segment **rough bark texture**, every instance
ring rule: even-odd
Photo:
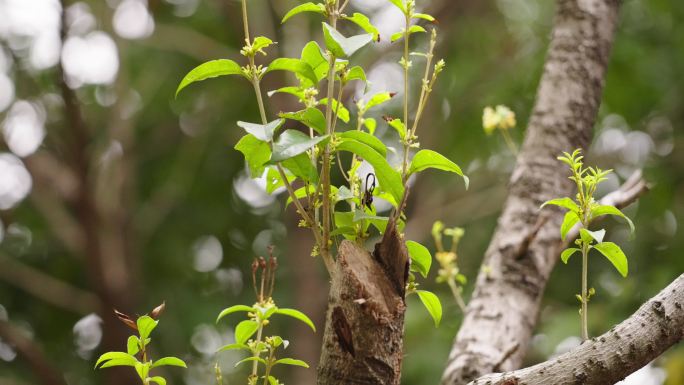
[[[586,341],[572,351],[550,360],[531,367],[508,373],[491,374],[474,381],[470,385],[545,385],[549,384],[562,385],[611,385],[623,379],[628,375],[647,364],[673,345],[679,342],[684,335],[684,273],[656,296],[644,304],[629,318],[599,337]]]
[[[556,157],[562,152],[586,147],[589,142],[602,93],[605,73],[618,16],[619,0],[560,0],[550,47],[524,144],[511,177],[509,194],[496,231],[486,253],[484,263],[489,268],[481,270],[461,328],[455,340],[443,378],[443,384],[464,384],[487,373],[519,368],[525,354],[538,315],[540,300],[550,273],[558,258],[559,242],[558,230],[562,217],[561,211],[539,210],[540,203],[551,198],[571,195],[572,186]]]
[[[403,332],[405,311],[404,290],[408,265],[408,254],[401,238],[392,224],[372,254],[356,244],[345,240],[340,245],[331,288],[321,358],[318,370],[318,384],[323,385],[395,385],[399,384],[403,351]]]

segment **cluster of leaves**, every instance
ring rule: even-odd
[[[583,338],[587,339],[586,322],[587,304],[595,289],[587,289],[587,274],[588,254],[591,249],[595,249],[608,259],[620,274],[625,278],[628,273],[628,260],[621,248],[613,242],[604,241],[606,229],[590,230],[590,226],[596,218],[607,215],[617,216],[626,220],[630,227],[631,232],[635,232],[633,222],[617,208],[611,205],[603,205],[597,202],[594,197],[597,187],[612,171],[591,167],[584,167],[582,152],[578,149],[571,154],[566,152],[558,158],[570,168],[572,173],[570,179],[574,181],[578,191],[574,200],[568,197],[553,199],[546,202],[541,206],[554,205],[567,209],[565,216],[560,229],[561,237],[564,241],[571,230],[579,225],[579,237],[574,241],[575,247],[570,247],[561,252],[561,260],[566,264],[571,256],[579,251],[582,255],[583,259],[582,294],[576,295],[582,306],[580,310],[582,317],[582,324]]]
[[[158,319],[165,307],[165,304],[161,304],[148,315],[141,316],[135,320],[131,317],[125,314],[115,311],[118,318],[126,325],[138,333],[138,335],[132,335],[127,339],[127,352],[108,352],[101,355],[95,364],[95,368],[105,368],[119,366],[128,366],[133,367],[141,380],[143,385],[148,385],[155,383],[158,385],[166,385],[166,378],[159,376],[150,376],[150,371],[155,368],[163,366],[174,366],[186,368],[186,364],[181,359],[174,357],[166,357],[156,360],[149,359],[149,345],[151,341],[150,334],[158,325]]]
[[[436,221],[433,225],[431,232],[437,249],[436,258],[440,266],[436,280],[437,283],[446,283],[449,287],[457,303],[462,311],[465,311],[465,303],[462,296],[463,287],[467,282],[467,278],[460,271],[458,264],[457,246],[465,233],[464,229],[459,227],[451,228],[445,228],[444,224],[440,221]],[[451,237],[450,247],[447,250],[444,245],[443,236]]]
[[[405,27],[391,37],[391,42],[404,39],[404,53],[399,64],[404,68],[404,101],[403,118],[386,117],[385,121],[397,134],[404,148],[403,163],[395,167],[388,162],[388,147],[375,135],[379,120],[367,116],[368,111],[390,101],[395,94],[386,92],[368,95],[355,103],[356,121],[352,122],[352,112],[342,103],[343,92],[353,81],[368,85],[366,74],[362,67],[351,64],[350,57],[366,45],[381,38],[377,29],[366,15],[359,13],[345,14],[348,1],[326,0],[320,3],[305,3],[294,8],[283,17],[283,23],[302,13],[316,13],[327,19],[322,24],[323,48],[313,40],[305,45],[299,58],[277,58],[266,65],[256,65],[257,54],[267,55],[266,50],[276,43],[262,35],[251,40],[248,20],[247,1],[241,0],[246,44],[240,52],[248,61],[243,67],[235,61],[224,59],[207,62],[190,71],[180,83],[176,94],[192,83],[219,76],[232,75],[244,78],[253,85],[261,116],[261,123],[237,122],[246,133],[234,148],[243,153],[252,177],[267,177],[267,192],[272,193],[283,186],[289,193],[288,203],[294,204],[301,217],[300,226],[310,228],[316,241],[312,256],[321,255],[329,272],[333,274],[334,259],[330,249],[340,237],[360,242],[368,237],[371,226],[382,234],[389,224],[404,228],[403,211],[408,192],[408,179],[413,175],[430,168],[456,173],[464,178],[467,187],[468,180],[458,165],[435,151],[420,149],[410,160],[410,152],[420,147],[416,132],[433,88],[445,65],[442,59],[433,64],[436,30],[432,29],[427,52],[409,52],[409,40],[413,34],[428,32],[416,21],[435,22],[434,17],[416,11],[415,0],[388,0],[405,15]],[[302,108],[296,111],[281,112],[275,120],[268,119],[261,89],[262,77],[274,71],[288,71],[296,77],[297,83],[268,92],[269,96],[280,93],[296,97]],[[423,57],[426,62],[413,121],[409,124],[410,70],[413,57]],[[434,294],[420,291],[419,295],[438,324],[442,306],[435,305]],[[374,196],[384,199],[394,207],[390,216],[379,216],[372,202]],[[338,21],[348,22],[362,29],[364,33],[347,37],[337,30]],[[408,244],[413,263],[412,272],[426,273],[420,254],[412,244]],[[347,183],[341,186],[332,185],[331,169],[335,161]],[[374,169],[371,186],[368,175],[358,175],[363,160]],[[352,158],[347,167],[343,164],[343,153]],[[286,123],[301,127],[283,129]]]
[[[235,343],[220,347],[219,352],[230,350],[239,350],[248,352],[250,356],[238,362],[236,366],[246,363],[252,363],[252,370],[247,383],[251,385],[255,385],[262,381],[264,385],[276,385],[281,384],[277,378],[272,375],[272,369],[278,365],[289,365],[309,368],[308,364],[303,361],[291,358],[277,358],[278,349],[286,349],[290,343],[279,335],[265,336],[264,331],[265,327],[270,324],[270,320],[273,315],[280,315],[292,317],[305,323],[315,331],[315,327],[312,321],[303,313],[294,309],[278,308],[272,298],[275,281],[275,270],[277,266],[277,260],[272,255],[268,261],[261,258],[255,260],[252,265],[252,279],[257,301],[254,305],[235,305],[227,308],[220,312],[216,322],[231,314],[241,312],[247,314],[247,319],[240,322],[235,328]],[[222,383],[220,370],[217,364],[217,382]],[[264,367],[261,373],[259,364]],[[256,276],[260,276],[258,281]]]

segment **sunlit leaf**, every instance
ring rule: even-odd
[[[236,305],[229,307],[221,311],[217,318],[216,322],[218,323],[222,318],[230,314],[238,312],[254,312],[255,310],[254,308],[249,306],[243,305]]]
[[[150,380],[148,381],[157,383],[159,385],[166,385],[166,379],[160,376],[155,376],[148,379]]]
[[[235,364],[235,367],[239,366],[239,365],[244,363],[256,361],[265,365],[267,364],[265,360],[261,358],[252,356],[253,357],[248,357],[240,361]]]
[[[605,215],[609,215],[618,216],[626,220],[630,227],[632,234],[635,230],[633,222],[627,216],[614,206],[608,205],[598,205],[591,208],[591,214],[592,218],[594,218]]]
[[[294,175],[299,178],[307,182],[318,183],[318,178],[319,176],[316,168],[312,162],[310,158],[305,152],[294,157],[287,159],[282,162],[282,165]]]
[[[560,232],[562,240],[565,240],[568,233],[580,220],[577,214],[573,211],[568,211],[565,215],[563,221],[561,225]]]
[[[606,231],[602,229],[597,231],[591,231],[583,228],[581,229],[580,230],[580,236],[582,240],[586,243],[591,243],[593,239],[594,240],[599,243],[602,242],[605,235]]]
[[[442,315],[442,306],[440,301],[438,297],[433,293],[428,291],[422,290],[417,290],[416,292],[424,306],[427,310],[434,321],[435,327],[439,327],[441,321]]]
[[[571,256],[575,253],[580,251],[580,249],[576,248],[566,248],[561,254],[561,260],[566,264]]]
[[[265,74],[274,71],[286,71],[294,73],[305,78],[309,80],[315,84],[317,82],[317,78],[312,68],[309,64],[304,61],[300,59],[290,58],[279,58],[271,62],[266,69]]]
[[[241,344],[235,343],[233,344],[229,344],[224,346],[220,348],[217,352],[220,352],[230,350],[249,350],[249,346],[245,344]]]
[[[292,120],[298,121],[309,127],[313,129],[318,133],[322,135],[326,133],[326,125],[327,125],[325,117],[321,111],[317,108],[310,107],[306,109],[295,112],[291,112],[281,113],[280,117]]]
[[[109,352],[101,355],[97,361],[95,365],[96,368],[103,363],[107,364],[109,362],[113,362],[108,367],[113,366],[134,366],[138,361],[134,356],[123,352]],[[106,367],[104,364],[100,367]]]
[[[402,140],[406,138],[407,132],[407,130],[405,124],[399,119],[392,119],[388,121],[389,126],[395,129],[399,135]]]
[[[288,12],[282,19],[281,23],[284,23],[292,17],[301,13],[307,12],[311,12],[320,14],[325,15],[326,12],[324,4],[317,4],[312,2],[308,2],[295,7]]]
[[[237,344],[243,344],[247,342],[250,338],[258,329],[259,325],[256,321],[250,320],[246,320],[240,322],[235,329],[235,340]]]
[[[158,360],[154,361],[151,367],[153,368],[163,366],[175,366],[179,367],[188,368],[187,367],[186,363],[182,360],[178,358],[174,357],[165,357]]]
[[[419,273],[424,277],[427,277],[431,266],[432,261],[432,257],[428,249],[424,246],[417,242],[408,240],[406,244],[411,260],[411,269]]]
[[[302,51],[301,60],[305,62],[310,65],[316,75],[317,81],[312,84],[307,85],[312,86],[316,84],[324,78],[325,78],[328,73],[329,65],[328,61],[323,54],[321,48],[315,41],[311,41],[305,45]]]
[[[157,327],[158,321],[153,319],[150,317],[145,315],[138,318],[136,323],[137,323],[140,340],[145,341],[150,335],[152,331]]]
[[[135,356],[140,350],[140,341],[137,336],[132,335],[128,337],[127,344],[127,353],[130,355]]]
[[[628,275],[628,261],[626,256],[620,247],[616,244],[612,242],[603,242],[593,246],[593,248],[597,250],[603,254],[613,265],[624,278]]]
[[[372,24],[369,18],[365,15],[361,13],[355,13],[350,17],[348,16],[344,18],[355,23],[365,31],[373,36],[373,40],[378,41],[380,40],[379,30]]]
[[[256,178],[261,177],[265,169],[265,165],[271,159],[271,149],[268,143],[257,138],[251,134],[246,135],[236,144],[235,149],[243,153],[252,178]]]
[[[225,59],[219,59],[206,62],[196,67],[185,76],[180,83],[176,91],[176,96],[186,87],[192,83],[215,77],[226,75],[244,75],[239,64],[231,60]]]
[[[273,153],[271,159],[272,162],[279,162],[296,156],[303,153],[324,140],[329,139],[327,135],[312,138],[309,136],[299,131],[293,130],[286,130],[281,134],[273,145]]]
[[[279,359],[274,363],[277,364],[281,364],[294,366],[298,366],[306,368],[309,368],[309,365],[305,362],[304,361],[290,358],[282,358],[284,359]]]
[[[543,203],[540,207],[541,208],[542,208],[548,205],[553,205],[561,207],[577,212],[581,211],[578,205],[571,199],[567,197],[563,197],[565,198],[559,198],[550,200]]]
[[[373,40],[373,34],[365,34],[353,36],[348,38],[344,36],[327,23],[323,23],[324,40],[329,51],[330,51],[337,57],[347,57],[353,55],[355,52],[369,43]]]
[[[399,9],[403,12],[402,13],[406,14],[407,10],[403,0],[388,0]]]
[[[332,108],[333,112],[337,111],[338,115],[337,114],[338,119],[339,119],[345,123],[348,123],[350,119],[350,112],[343,104],[339,103],[336,99],[332,99]],[[319,104],[327,106],[328,102],[328,98],[324,98],[319,101]]]
[[[376,137],[368,133],[361,131],[354,130],[350,131],[346,131],[338,135],[342,138],[355,140],[365,144],[369,146],[379,153],[381,156],[386,157],[387,155],[387,148],[383,142]]]
[[[275,314],[278,314],[288,316],[296,319],[306,324],[315,332],[316,330],[314,323],[310,319],[310,318],[303,313],[295,309],[280,308],[275,311]]]
[[[449,159],[434,151],[430,150],[421,150],[413,157],[408,173],[411,174],[422,171],[429,168],[437,169],[455,173],[463,177],[467,189],[468,187],[469,181],[468,177],[464,175],[460,167]]]
[[[435,21],[435,18],[432,16],[428,14],[422,13],[414,13],[413,16],[413,18],[421,19],[433,22]]]
[[[278,119],[265,125],[238,121],[237,125],[242,128],[248,133],[254,135],[258,139],[263,141],[270,142],[273,138],[274,133],[284,124],[285,120],[283,119]]]

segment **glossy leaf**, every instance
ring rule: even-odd
[[[402,13],[406,14],[407,10],[403,0],[388,0],[399,9],[403,12]]]
[[[294,175],[304,181],[316,184],[318,181],[319,175],[316,168],[309,157],[305,152],[294,157],[287,159],[282,162],[282,165]]]
[[[414,25],[410,27],[408,31],[408,35],[410,35],[416,33],[423,33],[427,32],[423,27],[416,25]],[[406,36],[406,32],[407,31],[403,30],[402,31],[395,33],[391,35],[391,42],[395,42]]]
[[[160,359],[153,362],[151,368],[153,368],[163,366],[173,366],[187,368],[187,367],[186,363],[182,360],[178,358],[174,357],[165,357]]]
[[[266,73],[274,71],[286,71],[294,73],[307,79],[315,84],[317,82],[317,78],[312,68],[309,64],[304,61],[300,59],[290,58],[278,58],[269,64],[265,72]]]
[[[273,138],[274,133],[284,124],[285,120],[283,119],[277,119],[265,125],[238,121],[237,125],[242,128],[248,133],[254,135],[258,139],[266,142],[270,142]]]
[[[413,18],[421,19],[426,20],[431,22],[435,22],[435,18],[432,16],[428,14],[422,13],[414,13],[413,16]]]
[[[261,177],[265,169],[265,165],[271,159],[271,149],[268,143],[257,138],[251,134],[246,135],[236,144],[235,149],[243,153],[252,178],[256,178]]]
[[[274,42],[269,38],[262,36],[260,36],[255,38],[253,42],[251,47],[254,52],[260,52],[265,55],[265,52],[262,50],[274,44]]]
[[[561,225],[560,232],[562,240],[565,240],[568,233],[580,220],[577,214],[573,211],[568,211],[565,215],[563,221]]]
[[[316,330],[314,323],[310,319],[310,318],[303,313],[295,309],[280,308],[275,311],[275,314],[283,315],[291,317],[296,319],[306,324],[315,332]]]
[[[575,253],[581,251],[580,249],[576,248],[567,248],[562,252],[560,257],[563,262],[563,263],[567,264],[568,261],[571,256]]]
[[[592,218],[594,218],[605,215],[609,215],[618,216],[624,219],[629,223],[630,229],[632,233],[635,231],[635,227],[632,221],[623,213],[619,209],[614,206],[608,205],[599,205],[592,207],[591,214]]]
[[[350,112],[343,104],[339,103],[336,99],[332,99],[332,108],[333,112],[337,111],[337,118],[344,122],[344,123],[348,123],[350,119]],[[323,98],[318,102],[322,105],[327,106],[328,102],[328,98]]]
[[[148,381],[157,383],[159,385],[166,385],[166,379],[160,376],[155,376],[148,379],[150,380]]]
[[[405,124],[399,119],[393,119],[388,121],[389,126],[395,129],[399,135],[402,140],[406,139],[407,131]]]
[[[429,168],[433,168],[455,173],[463,177],[467,189],[468,188],[469,182],[468,177],[464,175],[460,167],[449,159],[434,151],[430,150],[421,150],[413,157],[408,173],[411,174],[422,171]]]
[[[598,243],[602,242],[605,235],[606,231],[602,229],[597,231],[591,231],[584,228],[580,229],[580,236],[582,240],[586,243],[590,243],[594,240]]]
[[[251,356],[253,357],[248,357],[240,361],[235,364],[235,367],[239,366],[239,365],[244,363],[256,361],[265,365],[266,365],[266,361],[264,359],[257,357]]]
[[[309,368],[309,365],[305,362],[304,361],[290,358],[282,358],[284,359],[279,359],[274,363],[277,364],[281,364],[294,366],[298,366],[306,368]]]
[[[230,307],[229,307],[221,311],[217,318],[216,322],[218,323],[222,318],[230,314],[232,314],[238,312],[254,312],[255,310],[254,308],[249,306],[243,305],[235,305]]]
[[[326,47],[337,57],[347,57],[353,55],[355,52],[369,43],[373,40],[373,34],[365,34],[353,36],[348,38],[344,36],[327,23],[323,23],[324,41],[325,39]]]
[[[288,12],[282,19],[281,23],[284,23],[292,17],[301,13],[308,12],[316,13],[320,14],[325,15],[325,6],[322,4],[317,4],[312,2],[308,2],[295,7]]]
[[[401,175],[390,166],[386,159],[370,146],[355,140],[349,139],[344,139],[337,147],[338,150],[347,151],[354,153],[372,165],[377,178],[382,189],[388,192],[394,198],[396,202],[401,202],[404,191]]]
[[[243,344],[247,342],[253,334],[257,331],[259,326],[257,322],[252,320],[246,320],[240,322],[235,329],[235,339],[237,344]]]
[[[321,48],[315,41],[311,41],[305,45],[302,51],[301,60],[305,62],[310,65],[316,75],[317,81],[309,86],[311,86],[316,84],[326,77],[328,73],[329,65],[328,61],[323,54]]]
[[[140,350],[140,341],[137,336],[132,335],[128,337],[127,344],[127,353],[130,355],[135,356]]]
[[[99,365],[101,368],[115,366],[134,366],[138,361],[134,356],[123,352],[109,352],[101,355],[97,361],[95,365],[96,369]],[[114,363],[107,366],[103,366],[112,361]],[[100,364],[103,364],[101,367]]]
[[[565,208],[572,211],[579,212],[580,210],[579,206],[571,199],[567,197],[563,197],[565,198],[559,198],[550,200],[543,203],[540,207],[541,208],[542,208],[548,205],[553,205]]]
[[[597,250],[603,254],[613,265],[624,278],[628,275],[628,261],[626,256],[619,246],[612,242],[603,242],[593,246],[593,248]]]
[[[393,95],[392,93],[388,92],[382,92],[375,94],[364,104],[364,108],[363,110],[364,112],[374,107],[384,103],[392,99]]]
[[[249,350],[249,346],[245,344],[241,344],[235,343],[233,344],[229,344],[224,346],[220,348],[217,352],[220,352],[230,350]]]
[[[180,83],[176,91],[176,96],[186,87],[192,83],[215,77],[227,75],[244,75],[239,64],[231,60],[225,59],[219,59],[206,62],[196,67],[185,76]]]
[[[342,138],[355,140],[365,144],[372,148],[382,156],[385,157],[387,156],[387,148],[383,142],[376,137],[372,135],[362,131],[353,130],[344,132],[339,135]]]
[[[280,117],[288,119],[298,121],[307,126],[313,129],[318,133],[322,135],[326,133],[326,125],[327,125],[325,117],[321,111],[317,108],[312,107],[295,112],[280,113]]]
[[[428,277],[427,276],[431,267],[432,257],[428,249],[424,246],[417,242],[413,241],[407,241],[406,244],[411,260],[411,269],[419,273],[424,277]]]
[[[427,310],[435,323],[435,327],[439,327],[441,321],[442,315],[442,306],[440,301],[438,297],[433,293],[428,291],[422,290],[417,290],[416,292],[424,306]]]
[[[309,136],[299,131],[293,130],[286,130],[281,134],[273,145],[273,153],[271,159],[272,162],[279,162],[296,156],[303,153],[329,137],[326,135],[312,138]]]
[[[346,19],[356,24],[360,27],[366,32],[373,35],[373,40],[378,41],[380,40],[379,30],[372,24],[369,18],[365,15],[361,13],[354,13],[351,17],[347,16]]]
[[[137,324],[140,340],[144,341],[150,336],[151,332],[155,329],[158,324],[158,321],[153,319],[150,317],[145,315],[138,318],[136,324]]]
[[[367,83],[367,78],[365,72],[362,67],[358,66],[353,66],[348,72],[346,76],[346,81],[348,82],[354,80],[359,80],[365,82],[363,83]]]

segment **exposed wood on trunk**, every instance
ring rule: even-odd
[[[684,273],[656,296],[644,304],[629,318],[599,337],[588,340],[573,350],[558,357],[531,367],[508,373],[490,374],[472,382],[471,385],[508,385],[512,384],[543,385],[551,384],[560,385],[612,385],[644,366],[682,339],[684,335]]]
[[[393,226],[388,226],[388,230],[373,255],[353,242],[343,241],[339,248],[335,272],[330,293],[322,353],[318,373],[318,385],[399,385],[403,352],[403,331],[406,306],[404,301],[405,271],[408,265],[408,254],[401,237]]]
[[[502,370],[512,370],[519,367],[526,352],[538,316],[540,300],[550,273],[558,258],[559,242],[558,230],[562,217],[561,211],[545,210],[540,213],[539,206],[544,200],[572,194],[573,187],[556,158],[561,152],[586,147],[589,142],[600,102],[609,55],[618,18],[619,0],[559,0],[552,38],[534,109],[527,130],[526,138],[510,181],[509,195],[483,263],[487,268],[481,270],[461,328],[455,340],[443,378],[443,384],[463,384],[493,371],[496,366]],[[516,347],[514,353],[508,354],[512,347]]]

